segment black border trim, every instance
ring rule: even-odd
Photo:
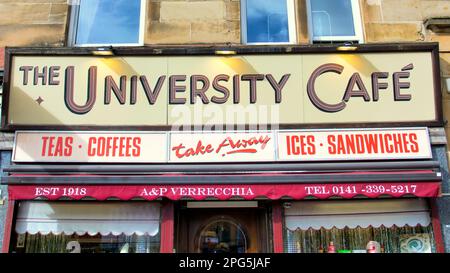
[[[286,184],[321,183],[348,183],[395,182],[441,182],[443,177],[438,175],[435,171],[428,173],[390,173],[368,174],[338,174],[334,173],[322,174],[324,173],[316,174],[290,173],[281,175],[276,173],[272,174],[259,175],[251,174],[231,174],[211,175],[204,174],[188,175],[178,174],[177,176],[157,175],[131,175],[125,174],[121,175],[83,176],[52,175],[36,176],[14,176],[2,177],[2,184],[15,185],[98,185],[156,185],[197,184],[212,184],[216,185],[225,184]]]
[[[338,45],[329,44],[270,46],[231,45],[227,44],[181,46],[171,45],[135,47],[114,47],[115,56],[194,56],[215,55],[215,51],[225,49],[233,50],[240,54],[253,55],[264,54],[329,53],[349,54],[362,53],[413,52],[431,52],[432,59],[436,116],[434,120],[424,121],[377,123],[342,123],[320,124],[277,124],[276,127],[281,129],[302,128],[327,128],[331,127],[340,128],[356,127],[360,128],[369,127],[378,127],[433,126],[440,127],[444,125],[443,119],[441,89],[439,58],[439,43],[433,42],[414,43],[385,43],[359,44],[357,50],[348,52],[336,50]],[[62,47],[58,48],[44,47],[5,47],[5,69],[1,125],[1,131],[13,131],[21,129],[48,130],[137,130],[170,130],[171,126],[166,125],[158,126],[92,126],[26,125],[14,125],[8,124],[8,113],[12,60],[13,56],[92,56],[92,51],[97,47]],[[252,124],[245,127],[251,128]],[[197,127],[193,124],[192,128]]]

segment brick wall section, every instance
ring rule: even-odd
[[[67,0],[0,0],[0,47],[11,46],[60,46],[64,45],[65,39],[65,31],[67,18],[68,8]]]
[[[148,5],[148,15],[146,26],[145,44],[169,44],[173,43],[178,44],[215,43],[240,43],[240,1],[236,0],[169,0],[149,0]]]

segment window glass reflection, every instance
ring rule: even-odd
[[[289,42],[289,33],[287,9],[287,5],[286,0],[247,0],[247,7],[246,11],[247,15],[247,43],[270,42]]]
[[[200,236],[200,253],[245,253],[247,248],[246,243],[246,237],[244,233],[240,227],[234,223],[230,221],[218,221],[212,223],[205,228],[202,232]]]
[[[354,36],[355,34],[354,24],[352,12],[351,0],[310,0],[312,16],[314,36]]]
[[[140,10],[141,0],[82,0],[80,5],[76,38],[76,44],[116,44],[139,43]]]

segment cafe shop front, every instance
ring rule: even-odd
[[[431,131],[443,126],[441,105],[437,43],[361,45],[356,51],[340,51],[333,46],[229,47],[231,55],[218,55],[219,47],[159,48],[115,48],[111,56],[97,56],[93,48],[7,48],[2,125],[3,131],[15,132],[14,147],[9,164],[3,166],[2,183],[8,186],[8,209],[3,248],[3,252],[141,253],[172,252],[225,253],[291,252],[298,253],[323,252],[443,252],[442,237],[435,201],[441,191],[443,165],[430,138]]]

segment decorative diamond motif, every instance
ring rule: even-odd
[[[40,105],[44,100],[39,96],[36,100],[36,102]]]

